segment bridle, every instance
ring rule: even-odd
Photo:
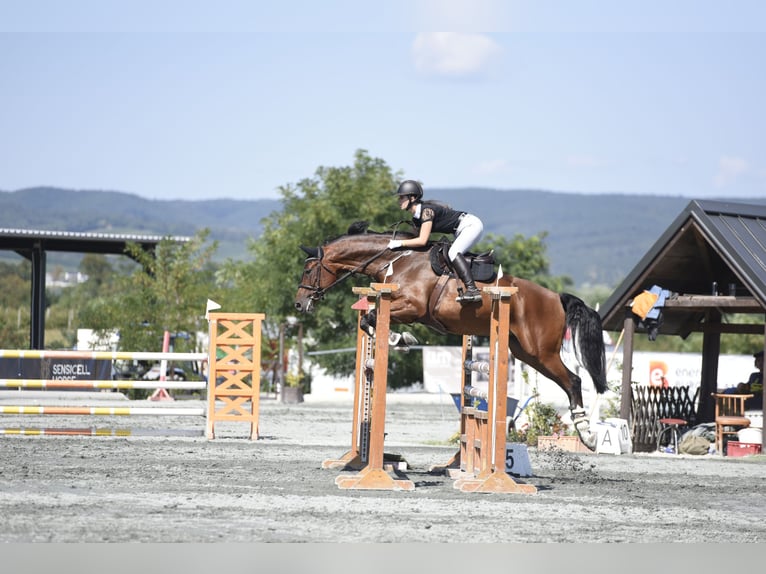
[[[347,279],[363,270],[371,263],[390,250],[386,248],[382,250],[339,277],[337,273],[333,271],[323,263],[323,258],[324,252],[321,246],[318,250],[318,257],[310,258],[307,261],[317,260],[321,271],[317,275],[315,285],[308,285],[301,282],[298,287],[312,292],[309,298],[313,301],[318,301],[322,299],[326,292]],[[321,287],[321,283],[322,269],[332,275],[335,279],[331,284],[326,287]]]

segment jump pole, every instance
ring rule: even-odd
[[[185,389],[194,390],[206,390],[207,384],[203,381],[164,381],[114,380],[69,380],[47,379],[0,379],[0,388],[37,389],[83,389],[106,390],[156,389],[161,388],[175,390]]]
[[[71,415],[138,416],[149,415],[172,416],[206,416],[205,436],[211,440],[215,438],[214,425],[220,421],[250,422],[250,439],[258,439],[258,425],[260,390],[261,324],[266,315],[259,313],[209,313],[210,341],[208,353],[111,351],[0,350],[0,358],[113,360],[184,361],[208,361],[208,381],[137,381],[14,379],[0,379],[0,388],[37,389],[139,389],[162,388],[207,390],[207,408],[185,407],[138,407],[136,400],[128,407],[68,406],[32,406],[0,405],[0,414],[35,415]],[[36,428],[0,428],[0,434],[35,435],[76,434],[96,436],[117,436],[108,430]],[[139,435],[143,432],[129,430],[132,435]],[[218,359],[217,351],[223,355]]]
[[[0,407],[0,414],[27,415],[64,415],[68,416],[77,415],[104,416],[204,416],[206,411],[203,407],[137,407],[133,406],[125,407],[68,406],[50,406],[28,405],[23,406],[9,405]]]
[[[491,306],[489,363],[488,370],[489,380],[488,405],[486,431],[481,438],[478,449],[481,464],[479,472],[473,476],[460,478],[453,485],[463,492],[505,493],[520,493],[533,494],[538,491],[534,485],[516,483],[505,471],[507,399],[507,387],[509,364],[509,346],[510,304],[512,295],[519,290],[514,287],[491,286],[482,288],[490,296]],[[467,472],[475,472],[473,460]],[[465,387],[462,394],[461,405],[465,400]],[[461,425],[463,417],[461,413]]]
[[[365,367],[373,369],[372,398],[369,435],[369,451],[368,464],[354,476],[338,476],[335,481],[337,486],[342,489],[389,490],[414,490],[414,482],[407,480],[395,479],[388,474],[384,468],[384,450],[387,380],[389,348],[390,316],[391,295],[399,289],[399,284],[373,283],[369,286],[372,292],[368,297],[374,297],[377,311],[374,350],[374,359],[368,358]]]
[[[168,430],[162,429],[102,428],[91,427],[81,428],[27,427],[18,427],[12,428],[2,427],[0,431],[0,435],[25,436],[80,436],[103,437],[164,437],[168,436],[189,437],[195,437],[204,436],[204,431],[197,429],[193,430],[185,429]]]
[[[45,350],[0,350],[0,358],[63,359],[122,360],[151,361],[159,361],[164,359],[170,361],[204,361],[208,359],[208,354],[204,353],[171,352],[165,353],[161,352],[107,351],[67,351]]]

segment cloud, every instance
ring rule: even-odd
[[[501,51],[499,45],[487,36],[478,34],[467,34],[451,32],[418,33],[413,43],[413,53],[415,69],[424,74],[457,78],[476,76],[486,71],[493,58]]]
[[[747,172],[749,168],[749,164],[745,159],[737,157],[724,156],[719,159],[718,166],[718,170],[714,178],[714,185],[719,188],[733,184],[739,177]]]

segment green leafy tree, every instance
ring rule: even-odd
[[[80,320],[82,324],[105,333],[116,329],[120,336],[119,347],[125,350],[159,350],[166,330],[176,334],[188,334],[189,338],[176,338],[175,351],[192,351],[197,347],[196,334],[207,330],[204,314],[206,299],[211,296],[214,273],[210,260],[217,247],[217,242],[207,243],[209,230],[201,230],[187,243],[179,243],[166,238],[159,242],[154,252],[147,252],[134,243],[128,246],[129,255],[139,264],[128,273],[115,277],[114,289],[106,295],[90,300],[82,310]]]
[[[29,343],[30,315],[30,298],[31,264],[26,260],[22,260],[17,264],[0,262],[0,277],[3,287],[0,291],[0,347],[5,348],[25,348]]]
[[[247,263],[228,261],[218,275],[219,285],[228,287],[220,302],[227,308],[252,310],[266,313],[267,332],[277,333],[279,325],[295,313],[294,300],[306,256],[299,246],[316,247],[328,239],[344,234],[352,222],[367,220],[373,229],[382,230],[403,219],[393,194],[396,187],[395,175],[383,160],[371,157],[365,150],[357,150],[352,166],[318,168],[313,177],[303,179],[296,184],[281,187],[282,209],[264,218],[262,236],[248,245],[252,260]],[[369,284],[368,278],[351,279],[342,286],[330,291],[314,313],[299,317],[303,324],[308,349],[336,349],[353,347],[356,335],[356,314],[350,308],[357,298],[351,291],[351,286]],[[354,353],[324,354],[319,361],[333,372],[349,372],[353,369]]]
[[[530,280],[556,292],[561,292],[573,284],[571,278],[564,276],[551,276],[549,269],[550,263],[545,242],[547,233],[542,233],[529,237],[518,234],[509,239],[495,234],[489,233],[478,243],[475,251],[494,250],[496,259],[502,266],[504,275],[510,275]]]
[[[365,150],[358,150],[351,167],[318,168],[314,177],[301,180],[297,185],[280,188],[284,207],[263,220],[264,234],[248,246],[253,259],[247,263],[230,261],[218,273],[219,286],[227,286],[222,302],[226,308],[265,312],[267,316],[266,332],[277,333],[287,317],[294,314],[294,299],[306,256],[298,247],[303,245],[315,247],[327,239],[345,233],[350,223],[360,220],[368,221],[372,229],[383,230],[409,217],[399,209],[393,193],[397,183],[395,175],[382,160],[370,157]],[[327,293],[324,300],[311,315],[299,317],[304,324],[307,350],[353,349],[356,338],[356,314],[350,308],[357,298],[351,291],[351,285],[369,285],[369,278],[361,277]],[[482,245],[496,250],[506,273],[522,276],[556,288],[568,284],[568,278],[550,278],[543,235],[527,239],[517,236],[511,240],[489,235]],[[422,380],[422,357],[420,353],[392,354],[390,384],[393,388]],[[331,373],[346,374],[353,371],[354,352],[341,352],[318,356],[317,361]],[[460,344],[460,337],[441,335],[420,325],[406,326],[424,344]]]
[[[79,269],[87,278],[82,287],[79,291],[87,296],[97,296],[104,293],[105,290],[111,290],[114,284],[115,274],[115,270],[107,257],[102,254],[89,254],[84,255],[80,262]]]

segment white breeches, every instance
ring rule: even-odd
[[[465,214],[461,220],[455,233],[455,238],[448,252],[450,261],[454,260],[457,254],[461,254],[470,249],[480,238],[483,232],[483,223],[479,218],[471,214]]]

